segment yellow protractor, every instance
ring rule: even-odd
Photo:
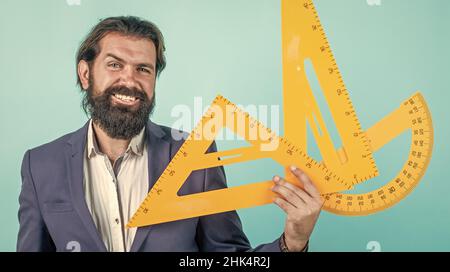
[[[417,184],[423,176],[431,158],[433,143],[433,131],[431,115],[426,103],[421,94],[417,93],[384,119],[365,132],[361,128],[348,91],[342,78],[317,12],[312,0],[282,0],[283,68],[285,127],[285,135],[301,148],[305,150],[307,145],[306,130],[306,121],[310,125],[326,166],[346,181],[358,184],[379,175],[373,159],[373,153],[402,133],[410,129],[412,133],[412,145],[408,160],[403,168],[395,178],[379,189],[366,194],[334,194],[326,195],[324,209],[337,214],[346,215],[367,215],[390,207],[406,196]],[[336,149],[333,144],[308,80],[305,69],[305,60],[310,60],[313,66],[342,141],[343,147]]]
[[[412,191],[422,178],[429,164],[433,148],[434,135],[431,114],[424,99],[419,92],[405,102],[395,111],[379,122],[367,131],[371,144],[372,151],[376,151],[402,133],[409,131],[412,135],[411,147],[409,153],[408,159],[401,170],[396,177],[380,188],[371,192],[363,194],[333,194],[325,196],[325,200],[324,209],[335,214],[346,215],[366,215],[374,213],[392,206],[397,203]]]

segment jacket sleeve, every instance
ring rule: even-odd
[[[225,252],[252,251],[267,252],[281,252],[280,239],[277,239],[271,243],[259,245],[258,247],[252,249],[247,237],[243,231],[240,219],[236,211],[222,213],[200,217],[197,229],[197,242],[201,251],[214,252],[212,251]],[[205,169],[204,191],[207,191],[226,188],[226,178],[223,166]],[[215,143],[213,143],[207,152],[216,152],[217,150]]]
[[[22,186],[19,198],[19,210],[18,214],[19,224],[19,230],[17,244],[17,251],[20,252],[56,251],[56,249],[52,240],[48,232],[41,213],[33,180],[30,168],[30,151],[27,151],[24,156],[21,169]]]

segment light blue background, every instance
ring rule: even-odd
[[[126,0],[81,0],[81,6],[69,6],[65,0],[1,0],[0,5],[0,114],[1,118],[0,165],[0,213],[1,217],[0,250],[13,251],[16,245],[18,197],[20,190],[20,166],[23,154],[27,149],[43,144],[81,127],[87,119],[80,109],[80,94],[75,84],[75,53],[79,44],[88,31],[101,18],[119,15],[137,15],[155,22],[162,30],[166,38],[168,66],[157,83],[157,106],[153,119],[161,124],[170,125],[176,120],[169,114],[175,105],[184,104],[193,107],[194,96],[202,97],[205,107],[219,92],[237,104],[282,105],[282,85],[280,3],[274,0],[218,1],[196,0]],[[367,251],[366,246],[369,241],[379,241],[382,251],[450,251],[450,192],[449,171],[449,145],[445,143],[450,135],[447,107],[449,103],[450,23],[450,0],[382,0],[380,6],[369,6],[365,0],[315,0],[316,6],[363,127],[367,129],[419,89],[423,93],[432,111],[435,130],[435,146],[433,158],[427,173],[415,191],[399,204],[390,209],[368,217],[342,217],[323,212],[311,241],[311,251]],[[279,208],[272,205],[239,211],[247,234],[253,245],[274,240],[283,231],[284,215]],[[395,175],[406,159],[409,135],[402,135],[375,155],[382,176],[371,182],[381,184]],[[260,161],[226,167],[230,186],[253,181],[265,180],[276,174],[282,174],[282,168],[269,161]],[[230,148],[235,143],[219,142],[219,148]]]

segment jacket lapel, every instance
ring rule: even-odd
[[[83,187],[83,160],[84,150],[86,143],[87,133],[89,122],[87,122],[85,126],[79,130],[75,132],[69,140],[65,150],[69,181],[72,200],[75,209],[78,213],[83,223],[96,245],[99,251],[106,251],[106,247],[102,241],[98,232],[86,203]]]
[[[101,239],[86,203],[83,186],[83,158],[86,142],[89,120],[85,126],[75,132],[69,140],[65,150],[71,196],[75,210],[77,211],[83,223],[96,245],[99,251],[107,251],[106,247]],[[149,190],[151,189],[170,161],[171,155],[171,148],[170,141],[164,140],[165,133],[160,127],[149,120],[146,130],[148,161],[148,168]],[[151,230],[152,226],[148,226],[138,228],[130,251],[135,252],[139,250]]]
[[[148,168],[149,190],[151,189],[166,167],[169,163],[171,155],[171,148],[170,141],[164,140],[165,133],[160,127],[149,120],[146,130],[147,143],[148,157]],[[151,230],[152,226],[147,226],[138,228],[132,246],[131,251],[134,252],[139,251],[143,243]]]

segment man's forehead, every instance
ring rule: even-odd
[[[101,39],[99,43],[101,51],[100,53],[104,58],[109,54],[115,55],[127,61],[139,63],[144,61],[146,62],[150,62],[154,64],[156,60],[156,49],[154,43],[149,39],[132,36],[126,36],[119,33],[110,33]]]

